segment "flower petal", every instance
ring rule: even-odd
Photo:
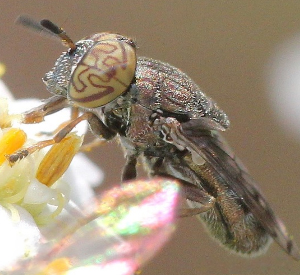
[[[25,210],[17,205],[13,205],[12,211],[16,213],[12,216],[12,212],[1,206],[0,207],[1,232],[0,237],[0,244],[1,242],[0,251],[0,269],[6,269],[13,265],[17,261],[21,259],[25,259],[27,257],[32,257],[36,252],[38,248],[40,237],[40,232],[33,219],[31,215]],[[11,218],[15,216],[17,217],[15,219]]]
[[[24,197],[24,203],[29,204],[37,204],[46,203],[54,197],[56,196],[56,192],[52,189],[41,183],[37,181],[32,181],[28,187],[27,191]]]
[[[14,99],[12,94],[10,92],[8,88],[1,79],[0,82],[0,97],[6,98],[10,100],[11,102]]]
[[[79,152],[74,158],[71,165],[64,175],[64,179],[72,186],[71,190],[70,199],[76,203],[79,207],[87,204],[87,202],[91,201],[95,194],[92,188],[97,186],[103,181],[104,175],[102,171],[90,160],[83,154]]]

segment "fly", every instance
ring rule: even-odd
[[[163,176],[179,180],[190,207],[182,210],[181,216],[197,215],[209,230],[212,236],[224,246],[240,254],[254,256],[265,251],[273,239],[279,246],[296,260],[300,259],[299,251],[295,243],[288,234],[282,222],[275,214],[248,172],[223,139],[220,133],[229,127],[229,121],[227,116],[212,99],[205,95],[195,83],[182,71],[166,63],[149,58],[136,56],[136,43],[130,38],[114,33],[97,33],[86,37],[76,43],[71,40],[63,30],[48,20],[42,20],[39,24],[27,17],[19,17],[18,22],[33,29],[59,38],[68,49],[57,60],[54,66],[43,78],[49,92],[53,94],[44,104],[25,113],[22,123],[36,123],[42,121],[44,117],[67,107],[78,110],[70,123],[59,131],[51,140],[41,142],[9,156],[9,161],[13,163],[36,150],[60,141],[79,123],[85,119],[89,124],[91,131],[103,142],[114,138],[119,139],[124,149],[126,162],[122,175],[122,181],[133,179],[137,176],[136,165],[140,159],[150,176]]]

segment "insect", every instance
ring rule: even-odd
[[[205,95],[195,83],[182,71],[166,63],[149,58],[136,56],[136,43],[131,39],[115,33],[98,33],[84,38],[75,44],[64,31],[48,20],[42,20],[39,24],[26,17],[20,17],[19,22],[33,29],[59,37],[68,49],[57,60],[54,66],[43,78],[48,90],[53,94],[44,104],[24,114],[24,123],[35,123],[43,120],[45,116],[67,107],[80,111],[81,115],[76,112],[69,124],[63,128],[50,140],[42,142],[22,151],[17,152],[9,157],[10,162],[15,162],[35,150],[60,141],[67,134],[81,121],[87,120],[93,133],[103,140],[119,139],[124,149],[126,162],[122,175],[122,181],[137,177],[136,166],[138,159],[142,159],[145,168],[151,177],[156,175],[178,179],[181,183],[184,194],[191,208],[182,210],[181,216],[198,215],[215,239],[224,246],[242,255],[255,256],[267,249],[272,239],[279,244],[285,252],[299,261],[300,255],[295,242],[290,238],[281,220],[276,216],[254,181],[240,161],[234,154],[223,139],[220,133],[229,127],[229,121],[227,116],[212,99]]]

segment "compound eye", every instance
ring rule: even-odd
[[[126,91],[132,82],[135,74],[136,64],[137,63],[135,49],[127,43],[119,40],[105,40],[97,43],[84,55],[77,65],[71,76],[71,77],[68,89],[68,98],[80,107],[93,108],[99,107],[105,105],[118,97]]]

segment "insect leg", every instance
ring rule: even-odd
[[[186,199],[194,202],[199,203],[199,207],[187,209],[182,209],[180,216],[184,217],[196,215],[207,211],[213,207],[215,203],[216,198],[212,196],[205,190],[199,186],[196,185],[177,177],[178,176],[171,176],[180,182]],[[178,134],[180,123],[175,118],[167,117],[161,117],[155,119],[154,124],[160,130],[163,135],[166,142],[172,144],[176,146],[178,150],[183,151],[187,149],[191,152],[193,156],[194,151],[190,149],[187,142],[183,139],[178,138]],[[168,176],[170,177],[170,175],[165,173],[161,173],[160,167],[172,167],[172,169],[177,171],[178,175],[184,173],[184,167],[177,167],[172,165],[172,161],[166,161],[163,157],[154,164],[152,168],[155,175]],[[194,161],[201,165],[205,162],[201,157],[195,154],[198,158],[194,157]],[[163,162],[166,162],[164,165]]]
[[[43,131],[39,133],[41,134],[51,136],[55,135],[57,133],[63,128],[70,123],[70,121],[74,120],[75,119],[79,116],[80,113],[78,108],[76,107],[71,107],[71,117],[70,119],[66,121],[61,123],[55,130],[51,131]]]
[[[45,103],[28,111],[23,114],[22,115],[22,123],[26,124],[30,124],[37,123],[44,121],[44,117],[51,114],[56,112],[64,108],[69,106],[68,103],[67,99],[61,96],[53,96],[46,100],[45,99]]]
[[[135,179],[137,175],[136,167],[137,161],[137,157],[134,155],[130,155],[126,157],[126,162],[122,172],[122,181],[131,180],[131,179]]]
[[[43,148],[60,142],[66,135],[72,131],[76,125],[82,121],[87,120],[90,124],[90,120],[94,126],[94,118],[96,117],[93,113],[87,112],[73,120],[59,131],[52,139],[41,141],[25,149],[20,150],[10,155],[6,156],[10,163],[10,164],[14,164],[17,161],[25,157],[34,152]],[[99,120],[98,118],[95,119]],[[98,124],[100,124],[99,121]]]
[[[180,180],[183,191],[186,199],[190,201],[197,202],[199,205],[199,207],[193,208],[183,209],[183,211],[182,216],[186,217],[187,216],[191,216],[206,212],[207,211],[211,209],[215,204],[216,200],[216,198],[212,196],[203,189],[201,189],[197,186],[186,181]]]
[[[91,141],[81,146],[80,151],[83,152],[91,152],[93,149],[102,145],[106,142],[106,140],[97,138],[96,138]]]
[[[180,182],[181,187],[183,195],[187,200],[192,201],[198,203],[199,207],[191,208],[186,208],[180,209],[179,217],[186,217],[193,216],[198,214],[203,213],[209,210],[214,206],[216,199],[208,193],[203,189],[187,181],[162,171],[162,167],[164,167],[164,158],[158,158],[152,168],[151,174],[154,176],[158,176],[170,178],[174,179]],[[179,171],[177,172],[180,174],[182,173]]]
[[[116,132],[110,129],[95,115],[91,113],[89,114],[91,114],[88,119],[87,118],[90,128],[90,129],[94,135],[98,138],[104,138],[105,140],[109,140],[116,136]]]
[[[199,207],[188,208],[184,208],[180,209],[179,213],[179,217],[188,217],[200,214],[205,212],[209,210],[214,206],[216,199],[205,191],[205,190],[199,188],[199,187],[181,179],[175,178],[176,180],[180,182],[181,187],[183,191],[183,194],[186,199],[195,202],[199,203]]]
[[[80,151],[84,151],[86,152],[90,151],[95,147],[101,146],[103,143],[115,137],[116,134],[117,133],[107,127],[98,117],[94,115],[95,116],[91,116],[88,120],[89,125],[92,132],[96,137],[95,139],[88,143],[84,145],[80,148]]]

